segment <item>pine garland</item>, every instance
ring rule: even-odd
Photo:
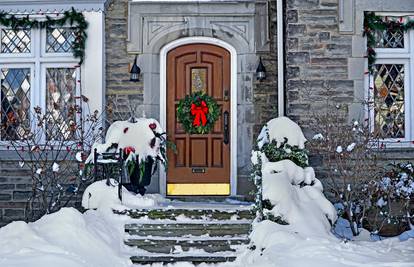
[[[363,33],[367,38],[367,49],[368,67],[368,71],[371,75],[373,72],[373,66],[376,60],[376,52],[375,50],[376,40],[375,36],[376,32],[388,30],[406,32],[411,29],[414,29],[414,20],[409,20],[404,23],[401,21],[388,20],[387,17],[376,16],[374,12],[366,12],[364,18],[364,29]]]
[[[77,12],[73,7],[70,11],[65,11],[62,18],[53,18],[47,15],[45,16],[45,20],[37,20],[29,18],[29,14],[22,17],[13,14],[11,15],[4,12],[0,12],[0,24],[11,29],[15,30],[32,28],[37,29],[37,28],[41,29],[57,27],[61,27],[69,24],[71,29],[75,30],[75,39],[73,43],[73,54],[75,58],[79,58],[79,62],[80,66],[83,63],[85,54],[85,46],[87,38],[87,32],[88,24],[84,16],[81,12]]]

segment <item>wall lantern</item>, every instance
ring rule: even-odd
[[[258,66],[256,70],[256,79],[260,81],[263,81],[266,77],[266,70],[262,62],[262,61],[261,57],[260,57]]]
[[[139,82],[139,76],[141,72],[141,70],[138,66],[137,63],[137,59],[138,55],[136,55],[134,61],[134,62],[130,70],[130,81],[135,82]]]

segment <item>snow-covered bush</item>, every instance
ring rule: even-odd
[[[347,115],[347,109],[338,105],[331,105],[328,103],[325,109],[313,115],[310,125],[311,130],[315,133],[314,137],[310,140],[309,145],[312,155],[321,159],[322,163],[321,170],[324,174],[324,181],[331,198],[337,204],[339,215],[350,221],[351,229],[354,236],[359,235],[359,229],[362,225],[362,221],[366,214],[366,208],[370,205],[369,194],[367,191],[367,185],[375,181],[379,169],[378,158],[380,151],[376,142],[373,134],[370,130],[368,122],[361,122],[355,121],[348,123],[346,119]]]
[[[267,219],[283,225],[289,224],[303,232],[329,232],[332,224],[336,221],[336,212],[332,204],[323,196],[323,186],[315,176],[313,168],[307,167],[307,155],[304,149],[306,140],[299,126],[286,117],[282,117],[271,120],[264,126],[257,143],[257,150],[252,152],[252,156],[253,170],[252,175],[257,186],[257,206],[259,213],[259,219]],[[278,156],[268,158],[265,151],[269,148],[268,144],[272,144],[273,149],[278,152],[269,155],[277,154]],[[290,144],[288,150],[294,147],[298,156],[291,156],[292,151],[286,151],[286,144]],[[303,166],[298,166],[291,158],[300,163]],[[280,129],[291,129],[286,132]],[[281,157],[278,155],[285,155]]]
[[[30,172],[31,180],[31,191],[28,197],[25,214],[26,220],[31,221],[45,214],[54,212],[74,201],[76,196],[88,179],[84,174],[84,156],[89,152],[93,142],[101,138],[103,128],[101,118],[98,111],[90,111],[87,97],[81,96],[72,101],[56,103],[43,112],[38,106],[30,114],[30,128],[19,128],[19,131],[10,131],[14,133],[8,138],[10,145],[6,148],[14,150],[20,159],[19,165]],[[17,122],[18,125],[25,122]]]
[[[364,221],[364,226],[374,233],[378,233],[383,236],[396,235],[400,234],[410,228],[414,222],[414,171],[412,163],[397,163],[395,164],[390,164],[390,166],[381,178],[367,185],[367,191],[371,201],[370,206],[367,211],[367,217]]]

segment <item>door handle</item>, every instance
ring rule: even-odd
[[[225,111],[223,115],[224,131],[224,137],[223,142],[224,144],[228,144],[229,142],[229,112],[227,111]]]

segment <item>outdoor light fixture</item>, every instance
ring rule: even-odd
[[[134,61],[134,62],[130,70],[130,81],[135,82],[139,82],[139,76],[141,72],[141,70],[138,66],[137,63],[137,59],[138,55],[136,55]]]
[[[261,57],[260,57],[258,66],[256,70],[256,79],[260,81],[263,81],[266,77],[266,70],[262,62],[262,61]]]

